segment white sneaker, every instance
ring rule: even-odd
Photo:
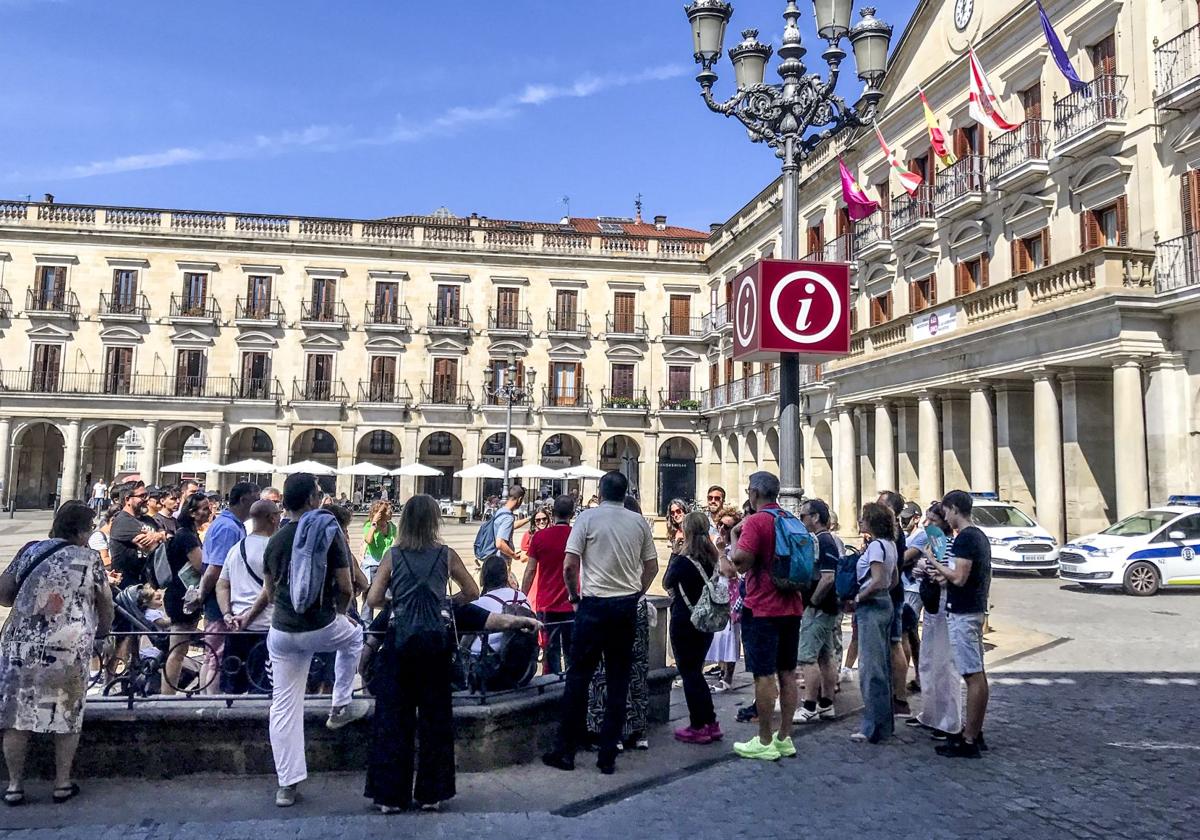
[[[724,680],[720,680],[710,688],[713,693],[720,693],[732,690],[732,686]]]
[[[832,720],[836,719],[836,713],[833,703],[828,706],[823,708],[818,706],[818,710],[819,717],[823,720]]]
[[[853,670],[847,667],[843,667],[840,671],[839,682],[845,682],[850,681],[853,677]]]
[[[367,711],[366,703],[352,703],[332,708],[326,723],[327,728],[331,730],[337,730],[365,716]]]
[[[277,807],[290,807],[295,804],[297,796],[296,785],[279,786],[275,799],[275,803]]]
[[[801,706],[797,708],[793,718],[793,723],[798,725],[817,722],[821,716],[821,712],[816,709],[810,711]]]
[[[869,741],[868,737],[864,734],[860,732],[855,732],[850,736],[850,740],[855,743],[866,743]]]

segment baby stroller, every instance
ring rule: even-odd
[[[114,599],[114,609],[135,632],[129,636],[130,648],[126,654],[128,660],[105,685],[103,692],[105,696],[147,696],[162,693],[163,669],[170,646],[170,634],[146,618],[141,600],[142,586],[134,584],[120,590]],[[198,680],[199,665],[185,659],[177,690],[185,691]],[[143,634],[149,643],[149,647],[140,647]]]

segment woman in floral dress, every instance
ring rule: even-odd
[[[24,804],[24,768],[30,732],[47,733],[54,735],[56,768],[54,802],[66,802],[80,791],[70,776],[82,726],[89,666],[96,638],[108,636],[113,618],[113,602],[99,554],[86,546],[93,529],[93,510],[81,501],[67,501],[57,510],[49,538],[27,545],[0,578],[0,606],[13,608],[0,633],[0,729],[4,729],[3,748],[9,781],[3,800],[8,806]]]

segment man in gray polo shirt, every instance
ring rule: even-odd
[[[628,488],[628,479],[616,471],[607,473],[599,482],[600,505],[579,513],[568,540],[564,565],[564,578],[570,601],[576,608],[571,653],[555,749],[542,757],[545,764],[562,770],[573,770],[576,750],[586,725],[589,684],[603,655],[607,677],[607,694],[604,719],[599,740],[597,767],[606,775],[615,772],[618,739],[624,722],[636,631],[637,602],[657,576],[658,559],[648,521],[623,507]]]

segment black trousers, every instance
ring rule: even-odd
[[[544,674],[559,674],[569,667],[575,612],[538,612],[538,618],[545,625]]]
[[[710,689],[703,675],[703,668],[714,634],[699,632],[689,619],[672,615],[669,626],[669,632],[678,672],[682,681],[692,729],[698,729],[716,722],[715,713]]]
[[[379,669],[374,683],[375,701],[371,749],[367,771],[365,794],[377,804],[405,808],[417,804],[431,804],[450,800],[456,793],[450,655],[447,643],[415,638],[398,651],[386,644],[379,654]],[[414,788],[414,757],[416,783]]]
[[[576,611],[569,666],[567,673],[556,750],[560,755],[573,758],[581,740],[585,737],[589,686],[603,655],[607,677],[607,694],[604,718],[599,740],[598,763],[612,765],[618,752],[617,747],[626,713],[627,697],[633,658],[639,595],[610,598],[582,598]]]

